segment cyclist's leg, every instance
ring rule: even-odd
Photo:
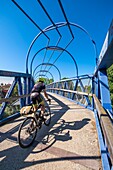
[[[33,92],[35,93],[32,93],[30,97],[33,104],[34,112],[36,112],[38,105],[37,104],[37,100],[39,93],[36,92],[37,93]]]
[[[45,105],[43,104],[41,104],[41,113],[44,114],[45,110]]]
[[[37,108],[37,93],[33,92],[35,93],[31,93],[30,99],[31,99],[33,107],[33,111],[35,115],[36,114]],[[32,120],[30,124],[30,128],[33,128],[34,122],[34,120]]]
[[[38,103],[41,104],[41,115],[42,113],[42,116],[45,111],[45,102],[43,96],[40,94],[38,97]]]

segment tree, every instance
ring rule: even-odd
[[[40,77],[37,81],[38,83],[39,79],[44,81],[46,83],[44,84],[49,84],[53,82],[55,80],[51,79],[45,78],[44,77]]]
[[[70,80],[69,82],[68,80],[67,86],[68,84],[68,88],[69,90],[73,90],[74,88],[74,84],[72,80]],[[65,77],[60,80],[62,80],[69,79]]]

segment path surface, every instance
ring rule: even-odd
[[[34,143],[32,146],[26,149],[22,149],[18,144],[17,139],[18,129],[20,124],[25,118],[21,117],[1,127],[0,128],[0,170],[101,170],[101,159],[100,155],[99,148],[97,133],[95,123],[94,113],[93,112],[82,107],[66,99],[55,94],[49,93],[52,100],[51,108],[52,114],[52,122],[48,128],[44,125],[38,134]]]

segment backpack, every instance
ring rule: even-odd
[[[25,106],[21,108],[20,113],[22,115],[26,115],[34,113],[33,112],[33,106]]]

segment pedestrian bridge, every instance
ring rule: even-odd
[[[109,170],[110,165],[108,161],[108,153],[106,149],[105,144],[103,139],[107,139],[107,145],[110,150],[110,157],[112,160],[112,141],[113,143],[112,137],[113,137],[111,120],[108,115],[102,107],[98,99],[94,96],[95,103],[97,112],[88,109],[79,104],[72,100],[58,94],[48,92],[50,98],[52,102],[50,106],[52,114],[52,118],[51,123],[48,127],[44,125],[37,135],[36,139],[32,146],[27,149],[22,149],[19,145],[17,139],[19,126],[26,117],[20,117],[13,119],[10,118],[10,121],[6,120],[8,122],[1,126],[0,131],[0,146],[1,150],[0,163],[0,169],[17,169],[15,170],[24,169],[48,169],[46,168],[52,169],[56,169],[54,170],[61,169],[93,169],[95,170],[104,168]],[[102,163],[104,159],[105,163]]]
[[[52,24],[43,29],[28,15],[20,5],[20,4],[12,0],[12,2],[31,22],[40,31],[30,44],[26,57],[26,69],[25,73],[12,71],[0,70],[0,77],[12,77],[13,81],[5,96],[0,98],[0,166],[0,170],[17,170],[24,169],[29,170],[33,169],[66,170],[73,170],[77,169],[84,170],[92,169],[97,170],[103,169],[104,170],[113,170],[113,113],[110,96],[109,86],[108,81],[107,70],[113,63],[113,20],[108,31],[99,56],[97,54],[96,42],[92,38],[88,32],[84,28],[77,24],[69,21],[63,6],[62,2],[58,0],[58,3],[66,22],[55,23],[44,6],[40,1],[36,1]],[[52,121],[49,127],[43,126],[39,132],[33,145],[26,149],[20,148],[17,140],[18,130],[21,123],[25,117],[20,116],[20,108],[30,103],[30,93],[33,86],[39,77],[43,77],[45,81],[47,91],[52,101],[50,106],[52,114]],[[77,62],[74,57],[75,55],[71,53],[71,48],[67,48],[74,42],[76,36],[74,29],[77,29],[87,36],[94,49],[95,59],[95,69],[92,75],[86,74],[80,76]],[[60,59],[64,52],[66,59],[70,58],[73,63],[74,68],[70,77],[66,78],[62,77],[63,64],[61,69],[55,62]],[[37,40],[40,44],[40,37],[44,37],[44,43],[32,57],[32,50]],[[65,27],[73,38],[65,45],[59,41],[61,41],[66,32]],[[53,33],[57,33],[58,37],[56,45],[52,40]],[[51,68],[56,69],[59,79],[56,81]],[[39,54],[43,51],[44,53],[42,62],[40,63]],[[34,65],[34,60],[37,60],[38,64]],[[67,68],[65,77],[67,76],[69,70]],[[47,54],[51,55],[47,59]],[[52,50],[51,54],[47,52]],[[82,56],[86,57],[87,55]]]
[[[76,169],[92,169],[96,170],[102,168],[101,155],[99,148],[98,133],[96,127],[95,115],[94,112],[77,104],[74,102],[67,99],[56,94],[50,93],[49,94],[52,102],[50,106],[52,114],[52,118],[50,126],[48,127],[44,125],[37,135],[36,139],[33,145],[27,149],[21,149],[18,144],[17,140],[18,130],[20,123],[24,120],[24,116],[13,120],[1,127],[0,134],[0,138],[1,158],[0,169],[8,169],[6,170],[15,169],[41,169],[64,169],[68,170],[69,169],[75,170]]]

